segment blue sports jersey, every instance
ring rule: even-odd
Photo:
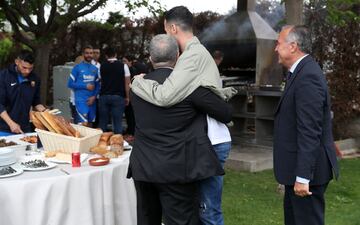
[[[100,85],[98,71],[97,67],[91,64],[84,61],[78,64],[73,68],[68,81],[68,87],[72,89],[73,89],[75,96],[75,101],[86,101],[89,97],[98,95],[100,89]],[[86,86],[88,85],[86,84],[91,84],[95,85],[95,89],[92,91],[87,90]]]

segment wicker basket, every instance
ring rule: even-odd
[[[68,153],[77,152],[85,153],[89,152],[90,148],[95,146],[98,144],[100,137],[103,132],[99,130],[79,125],[71,124],[76,130],[80,132],[81,138],[77,138],[38,129],[35,129],[38,135],[45,151],[52,151],[61,150],[64,152],[70,152]]]

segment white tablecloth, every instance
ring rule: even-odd
[[[49,170],[25,172],[18,176],[0,179],[0,225],[136,225],[136,193],[132,179],[126,179],[126,176],[130,152],[125,152],[120,158],[113,160],[107,166],[95,167],[89,166],[86,161],[80,168],[72,168],[70,164],[63,164]],[[64,173],[59,169],[62,168],[70,173],[70,176]]]

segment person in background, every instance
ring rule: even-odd
[[[101,76],[100,69],[101,65],[99,61],[101,53],[100,50],[100,48],[93,48],[93,59],[91,63],[97,67],[99,72],[98,76],[99,76],[101,83]],[[99,114],[99,96],[96,96],[96,115],[100,115]],[[98,127],[99,121],[99,116],[97,116],[95,119],[94,124],[93,122],[93,127]]]
[[[200,182],[200,218],[203,225],[223,225],[224,221],[221,204],[222,202],[223,176],[212,176]],[[222,167],[223,168],[231,150],[231,136],[228,128],[225,124],[218,121],[212,118],[207,115],[208,132],[207,133],[210,140],[220,162]],[[222,62],[223,58],[223,53],[217,50],[213,52],[212,56],[217,66]],[[222,82],[223,81],[219,80],[219,85],[222,86]]]
[[[97,67],[91,64],[93,57],[93,48],[90,46],[86,46],[83,50],[84,61],[78,64],[73,68],[68,80],[68,87],[74,91],[75,101],[75,106],[77,114],[77,122],[83,125],[91,127],[96,117],[96,97],[99,93],[100,85],[98,71]]]
[[[219,66],[223,60],[224,56],[223,52],[222,52],[219,50],[215,50],[212,54],[212,56],[217,66],[219,67]]]
[[[134,141],[135,123],[134,113],[133,110],[131,102],[129,102],[125,109],[125,116],[127,124],[127,128],[125,132],[124,139],[129,142],[130,142]],[[131,78],[130,76],[131,80],[135,75],[139,74],[133,64],[134,57],[130,56],[124,56],[122,59],[123,63],[125,64],[129,67]]]
[[[15,60],[15,64],[10,65],[9,67],[0,71],[0,131],[4,135],[7,133],[17,133],[31,132],[31,128],[29,118],[29,113],[31,108],[41,112],[47,110],[40,102],[40,81],[33,71],[34,65],[34,58],[32,52],[26,50],[22,50]]]
[[[274,129],[274,148],[274,171],[276,179],[279,183],[285,185],[284,210],[285,225],[324,225],[325,200],[324,195],[329,182],[333,178],[333,174],[338,177],[338,168],[332,132],[331,117],[330,109],[331,105],[329,92],[324,74],[318,64],[309,54],[311,50],[311,39],[308,29],[303,26],[285,26],[279,34],[275,50],[278,55],[279,63],[288,69],[287,82],[275,114]]]
[[[93,59],[91,63],[97,67],[100,72],[100,67],[101,65],[99,61],[100,57],[100,49],[98,48],[94,48],[93,51]]]
[[[208,89],[199,87],[186,98],[172,107],[159,107],[144,100],[131,92],[131,99],[135,113],[136,127],[134,143],[130,158],[128,176],[134,179],[137,196],[137,212],[138,224],[145,225],[161,225],[162,217],[165,225],[199,225],[199,204],[198,181],[217,175],[222,175],[224,172],[219,162],[207,136],[206,113],[223,122],[231,121],[232,107]],[[150,59],[155,70],[144,77],[146,79],[151,79],[161,83],[169,76],[176,62],[178,54],[178,46],[176,40],[171,35],[161,34],[154,37],[149,45]]]
[[[122,119],[125,108],[125,106],[129,104],[129,96],[130,72],[128,66],[117,59],[117,55],[115,51],[112,47],[107,47],[105,50],[106,61],[101,65],[100,72],[102,74],[100,94],[99,103],[99,127],[104,131],[106,131],[109,120],[109,113],[111,113],[113,125],[113,132],[116,134],[122,134],[123,131],[122,126]]]
[[[75,97],[73,89],[70,89],[70,93],[69,102],[70,111],[73,123],[75,124],[79,123],[77,121],[77,114],[75,104]],[[74,62],[75,66],[76,65],[82,62],[84,59],[83,55],[82,54],[78,56],[77,56]]]

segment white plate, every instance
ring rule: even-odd
[[[42,160],[48,165],[47,167],[43,167],[33,168],[27,167],[23,165],[20,164],[23,162],[27,162],[32,160],[22,161],[21,161],[19,165],[21,166],[24,171],[38,171],[51,169],[57,166],[57,164],[43,160],[44,159],[39,159]]]
[[[0,178],[4,178],[16,176],[22,174],[24,172],[22,168],[19,165],[15,164],[11,166],[9,167],[11,167],[15,170],[17,171],[14,173],[9,174],[5,175],[0,175]],[[0,169],[2,168],[6,168],[4,167],[0,167]]]
[[[50,157],[49,159],[48,157],[46,161],[60,164],[70,164],[73,162],[69,161],[61,160],[57,159],[54,157]],[[80,161],[83,162],[88,158],[89,154],[85,153],[82,153],[80,156]]]

